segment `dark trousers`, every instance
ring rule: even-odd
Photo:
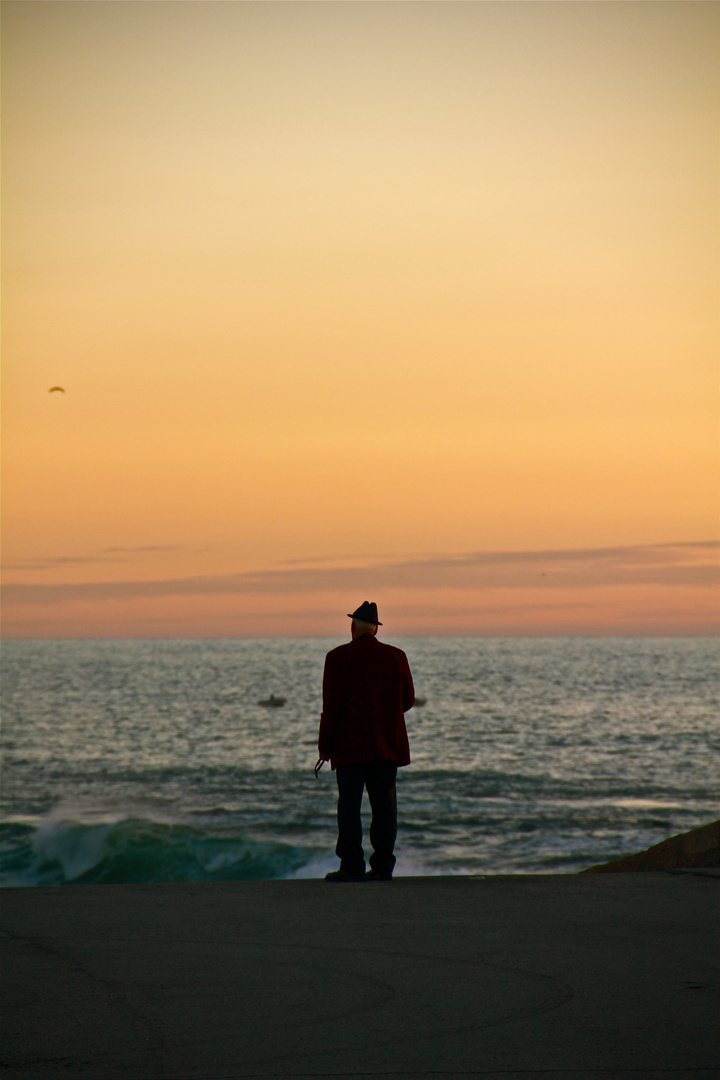
[[[396,861],[393,851],[397,832],[396,782],[397,766],[394,762],[383,760],[375,760],[363,763],[341,766],[336,769],[338,792],[338,838],[336,853],[341,860],[341,869],[349,873],[362,873],[365,868],[362,834],[361,808],[363,789],[367,789],[372,815],[370,830],[370,841],[374,851],[369,860],[371,868],[380,873],[391,873]]]

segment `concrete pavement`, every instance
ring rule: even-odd
[[[257,1077],[453,1077],[516,1080],[717,1080],[720,1076],[720,878],[715,870],[679,873],[409,878],[386,884],[329,884],[313,881],[94,886],[6,890],[2,897],[4,1029],[0,1076],[27,1080],[210,1080]]]

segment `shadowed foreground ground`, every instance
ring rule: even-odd
[[[469,878],[407,878],[387,884],[333,885],[318,881],[75,887],[7,890],[2,898],[4,1027],[1,1076],[30,1080],[130,1078],[136,1080],[249,1077],[477,1077],[516,1080],[631,1080],[702,1080],[720,1077],[720,876],[710,870],[697,872]]]

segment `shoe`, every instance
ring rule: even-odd
[[[325,881],[346,883],[355,882],[363,882],[366,880],[366,876],[364,872],[360,874],[353,874],[342,870],[339,870],[326,874]]]
[[[383,872],[372,870],[366,871],[365,878],[366,881],[377,882],[381,881],[386,882],[392,880],[393,876],[392,872]]]

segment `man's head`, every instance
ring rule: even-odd
[[[368,634],[377,635],[378,625],[382,625],[379,621],[377,607],[376,603],[365,601],[349,616],[352,620],[351,631],[353,639]]]

